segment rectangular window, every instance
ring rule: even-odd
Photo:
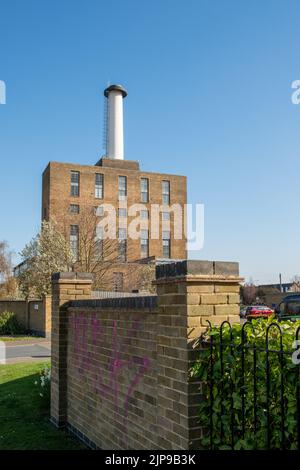
[[[141,178],[140,188],[141,190],[141,202],[146,203],[150,202],[149,201],[149,182],[148,178]]]
[[[141,258],[148,258],[149,256],[149,235],[148,230],[141,230],[140,246],[141,248]]]
[[[127,238],[126,237],[127,233],[126,228],[119,228],[118,233],[118,238],[119,240],[123,240]]]
[[[118,214],[119,218],[126,218],[127,216],[127,212],[126,208],[119,208],[118,210]]]
[[[95,174],[95,198],[97,198],[102,199],[104,195],[103,186],[103,174],[97,174],[99,173]]]
[[[99,226],[96,229],[95,244],[94,248],[95,256],[96,259],[101,260],[103,259],[103,227]]]
[[[163,241],[162,239],[163,253],[163,257],[166,258],[170,258],[171,256],[171,247],[170,236],[170,232],[168,231],[163,231],[162,235]]]
[[[75,197],[79,197],[80,191],[80,173],[77,171],[71,171],[71,196]]]
[[[79,214],[80,210],[80,206],[76,204],[71,204],[69,207],[69,212],[73,214]]]
[[[162,182],[162,201],[164,205],[169,205],[170,203],[170,182],[165,180],[163,181]]]
[[[163,231],[162,234],[162,238],[164,239],[168,239],[172,238],[170,236],[170,231]]]
[[[163,240],[163,257],[166,258],[170,258],[170,240]]]
[[[101,204],[100,206],[95,206],[94,209],[94,215],[96,215],[98,217],[102,217],[104,214],[104,208]]]
[[[140,213],[140,218],[144,220],[149,218],[149,211],[147,210],[141,210]]]
[[[118,186],[119,200],[125,200],[127,195],[127,177],[125,176],[119,176],[118,179]]]
[[[165,221],[169,221],[170,219],[170,212],[162,212],[162,220]]]
[[[78,225],[71,225],[70,228],[70,245],[71,251],[75,260],[78,260],[79,236],[79,229]]]
[[[126,236],[127,238],[127,232],[125,228],[119,228],[118,235],[118,261],[121,262],[126,262],[127,256],[127,241]]]
[[[113,272],[113,290],[116,292],[122,292],[124,288],[124,284],[123,273],[119,272],[115,272],[114,274]]]

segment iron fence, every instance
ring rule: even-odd
[[[290,341],[299,340],[300,326],[287,336],[285,326],[272,321],[264,330],[256,331],[252,323],[246,322],[238,332],[228,321],[224,321],[217,331],[210,323],[209,342],[202,343],[203,359],[203,394],[199,420],[205,423],[204,446],[213,449],[300,449],[300,367],[297,361],[292,362],[292,356],[295,352]]]

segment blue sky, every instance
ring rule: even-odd
[[[117,0],[113,2],[66,0],[2,0],[0,8],[0,79],[5,81],[7,88],[7,104],[0,107],[0,239],[6,239],[16,254],[37,231],[40,223],[41,175],[49,160],[94,164],[103,153],[102,142],[103,90],[108,83],[121,82],[128,90],[125,108],[125,158],[139,160],[144,170],[187,174],[189,203],[205,203],[205,243],[202,251],[190,254],[194,258],[240,261],[241,274],[258,282],[276,282],[281,271],[285,282],[300,271],[300,256],[296,235],[300,231],[299,204],[300,107],[291,103],[291,81],[300,79],[299,38],[300,1],[180,0]]]

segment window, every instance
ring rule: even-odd
[[[299,300],[290,300],[286,305],[286,313],[289,315],[299,315],[300,313],[300,304]]]
[[[103,199],[103,174],[97,174],[99,173],[95,174],[95,198]]]
[[[102,217],[104,214],[104,208],[101,204],[100,206],[95,206],[94,209],[94,215],[99,216],[97,217]]]
[[[170,231],[163,231],[162,234],[162,238],[165,239],[170,239]]]
[[[285,312],[285,304],[283,301],[282,303],[280,303],[279,307],[281,315],[282,314],[286,313]]]
[[[69,212],[73,214],[79,214],[80,210],[80,209],[79,205],[75,204],[71,204],[69,207]]]
[[[163,251],[163,257],[166,258],[170,258],[171,254],[170,236],[170,232],[168,231],[163,231],[162,235],[163,241],[162,239]]]
[[[169,221],[170,219],[170,212],[162,212],[162,220],[165,221]]]
[[[99,239],[96,239],[95,242],[95,246],[94,250],[95,254],[95,258],[98,260],[102,260],[103,258],[103,240]]]
[[[149,211],[147,210],[141,210],[140,213],[140,218],[144,220],[144,219],[148,219],[149,215]]]
[[[149,201],[149,182],[148,178],[141,178],[141,183],[140,187],[141,191],[141,202],[146,203],[150,202]]]
[[[118,235],[118,261],[121,262],[126,262],[127,254],[127,244],[126,235],[127,237],[126,229],[124,228],[119,228]]]
[[[118,239],[120,240],[122,240],[126,239],[126,228],[119,228],[118,235]]]
[[[148,230],[141,230],[140,246],[141,248],[141,258],[145,258],[149,257],[149,237]]]
[[[99,260],[102,260],[103,258],[103,227],[99,226],[96,228],[95,245],[94,251],[95,253],[95,258]]]
[[[127,195],[127,177],[125,176],[120,176],[119,175],[118,180],[119,199],[120,200],[125,200]]]
[[[116,292],[122,292],[123,290],[123,286],[124,282],[123,277],[123,273],[119,272],[114,272],[113,275],[113,290]]]
[[[170,203],[170,182],[168,181],[162,181],[162,201],[164,205],[169,205]]]
[[[118,214],[119,218],[126,218],[127,216],[127,212],[126,208],[119,208],[118,210]]]
[[[79,259],[78,258],[79,230],[79,229],[78,225],[71,225],[70,228],[70,245],[71,251],[75,260]]]
[[[75,197],[79,197],[80,191],[80,173],[77,171],[71,171],[71,196]]]

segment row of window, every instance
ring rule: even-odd
[[[80,212],[80,206],[77,204],[70,204],[69,208],[69,212],[72,214],[79,214]],[[126,218],[127,216],[127,209],[125,208],[118,208],[118,217],[121,218]],[[99,216],[103,216],[104,214],[104,208],[100,206],[94,208],[95,215]],[[150,219],[149,218],[149,211],[147,210],[141,210],[140,213],[140,218],[144,220]],[[170,220],[170,212],[164,212],[163,210],[162,215],[162,221],[166,221]]]
[[[124,228],[120,228],[118,232],[118,262],[127,262],[127,230]],[[79,244],[79,225],[70,225],[70,247],[74,258],[78,260]],[[140,245],[140,257],[145,258],[149,257],[149,230],[141,230]],[[171,258],[171,236],[170,231],[162,231],[162,240],[163,258]],[[103,240],[100,238],[98,238],[95,248],[97,252],[97,257],[98,255],[100,259],[103,255]]]
[[[71,171],[71,197],[79,197],[80,193],[80,171]],[[104,199],[104,175],[96,172],[95,177],[95,198],[100,199]],[[141,202],[145,203],[149,202],[149,178],[140,178],[140,196]],[[127,196],[127,176],[118,176],[118,196],[119,200],[125,200]],[[162,202],[165,206],[170,204],[170,181],[164,180],[162,183]]]

